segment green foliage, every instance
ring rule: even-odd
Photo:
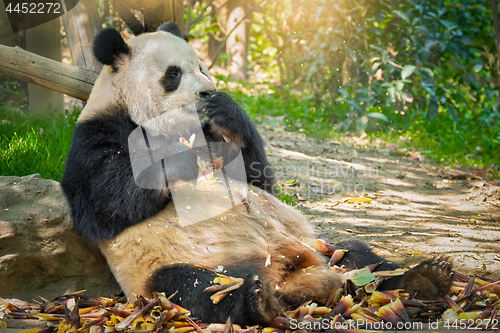
[[[286,101],[291,109],[307,104],[308,110],[322,110],[312,116],[318,118],[315,124],[331,123],[329,137],[339,131],[374,132],[381,131],[389,140],[395,132],[416,136],[423,149],[431,151],[439,160],[464,161],[481,165],[496,158],[500,133],[498,88],[500,84],[491,9],[488,0],[309,0],[280,0],[263,6],[260,12],[255,14],[254,27],[256,42],[253,46],[251,58],[256,58],[265,52],[276,55],[275,61],[269,63],[268,70],[279,70],[280,83],[277,96],[293,92],[295,96]],[[303,107],[300,113],[294,110],[282,110],[287,118],[291,116],[307,132],[318,133]],[[264,35],[269,42],[259,41]],[[280,116],[279,112],[270,111],[275,116]]]
[[[216,36],[222,34],[217,23],[217,15],[212,9],[208,2],[206,3],[202,1],[192,1],[185,12],[185,21],[190,27],[188,36],[190,40],[196,39],[200,40],[204,44],[209,44],[209,34]]]
[[[0,86],[0,106],[2,106],[6,104],[8,96],[11,95],[16,95],[18,94],[18,90],[20,86],[19,82],[16,80],[11,80],[10,77],[6,77],[6,78],[2,83]]]
[[[425,114],[420,114],[409,117],[400,113],[394,113],[392,106],[371,107],[372,112],[382,115],[388,114],[387,121],[377,127],[377,131],[370,133],[368,137],[380,139],[401,144],[398,139],[402,136],[412,138],[406,144],[408,149],[419,151],[428,157],[440,162],[451,164],[474,165],[480,167],[487,167],[491,165],[500,165],[500,155],[498,151],[500,144],[499,128],[500,124],[500,113],[490,111],[494,102],[490,101],[484,109],[473,113],[466,114],[456,122],[445,112],[439,112],[433,121],[429,121]],[[314,108],[315,101],[311,98],[300,99],[296,96],[289,96],[285,99],[277,90],[266,85],[253,86],[249,84],[241,84],[231,90],[232,96],[247,112],[254,121],[261,124],[274,131],[295,131],[304,133],[311,137],[336,139],[340,139],[340,132],[336,130],[328,113]],[[344,109],[340,114],[348,114],[348,110]],[[411,104],[408,112],[413,113]]]
[[[471,114],[467,114],[456,122],[445,112],[438,113],[435,120],[431,121],[423,114],[409,118],[395,113],[390,118],[390,125],[382,131],[370,134],[372,138],[376,137],[391,142],[397,142],[401,136],[409,137],[410,141],[406,143],[407,148],[418,150],[431,159],[449,164],[470,165],[481,167],[487,167],[493,165],[500,165],[500,156],[497,151],[500,144],[500,138],[498,126],[500,122],[500,115],[496,113],[491,113],[484,111]]]
[[[78,116],[79,112],[74,112],[68,115],[60,114],[53,114],[42,116],[25,115],[16,110],[0,105],[0,175],[7,176],[21,176],[38,173],[44,178],[49,179],[60,180],[71,142],[74,125]]]
[[[306,0],[300,1],[281,1],[279,6],[270,5],[257,15],[256,24],[263,30],[271,30],[264,25],[273,25],[273,33],[266,34],[277,50],[281,70],[282,85],[293,83],[294,87],[307,91],[322,105],[347,105],[350,111],[342,128],[347,129],[354,125],[360,133],[366,130],[371,106],[391,105],[397,110],[405,112],[410,103],[416,112],[426,112],[428,119],[434,119],[439,111],[447,112],[456,123],[460,115],[457,105],[474,103],[483,96],[493,99],[498,95],[490,81],[497,76],[493,52],[495,48],[492,27],[491,11],[487,0],[466,1],[402,0],[393,1],[351,0]],[[252,57],[257,57],[270,47],[262,42],[254,46],[262,52],[255,51]],[[378,120],[387,121],[384,117],[376,116]],[[280,59],[281,55],[288,55],[288,59]]]
[[[286,192],[286,190],[285,190],[280,187],[275,187],[275,189],[274,189],[277,194],[278,199],[283,202],[293,207],[296,206],[296,201],[294,196]]]
[[[286,93],[282,93],[274,88],[265,85],[261,92],[258,88],[249,89],[250,85],[240,84],[238,88],[232,90],[231,95],[247,112],[252,119],[258,123],[262,124],[275,131],[298,131],[313,136],[322,136],[326,137],[331,135],[333,127],[332,120],[325,109],[316,109],[314,99],[310,98],[299,99],[300,97]]]

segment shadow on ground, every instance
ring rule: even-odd
[[[434,256],[446,255],[454,258],[455,270],[465,274],[479,274],[500,280],[500,188],[497,183],[431,163],[417,156],[397,156],[395,150],[358,147],[354,144],[348,146],[332,141],[319,142],[299,134],[288,132],[275,133],[263,129],[262,134],[267,142],[267,151],[280,185],[284,186],[287,192],[295,197],[299,208],[316,223],[320,237],[335,241],[354,237],[364,239],[388,259],[408,266]],[[370,204],[353,205],[342,201],[361,195],[374,199]]]

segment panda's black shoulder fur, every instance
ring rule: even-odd
[[[78,232],[89,240],[95,243],[116,237],[122,230],[160,212],[167,205],[168,199],[157,191],[138,187],[134,180],[130,160],[128,146],[128,136],[137,126],[127,115],[125,110],[115,112],[110,116],[104,116],[78,123],[75,128],[72,142],[61,183],[62,188],[69,202],[75,227]]]

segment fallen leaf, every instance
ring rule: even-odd
[[[359,197],[357,197],[345,200],[344,202],[347,203],[352,204],[371,203],[373,199],[361,196]]]
[[[485,176],[485,172],[482,170],[473,170],[470,172],[470,176],[471,175],[473,179],[478,179],[480,180]]]
[[[358,286],[363,286],[371,282],[375,281],[375,277],[370,270],[368,266],[364,268],[359,270],[354,276],[350,278],[351,281]]]
[[[476,260],[481,260],[484,258],[480,255],[481,254],[475,253],[471,256]]]
[[[394,150],[394,154],[397,156],[405,156],[409,155],[409,151],[408,153],[407,149],[404,148],[400,149],[402,148],[397,148]]]
[[[421,153],[415,150],[413,150],[410,154],[411,159],[416,160],[421,160],[423,159]]]

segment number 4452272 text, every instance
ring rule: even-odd
[[[9,3],[6,8],[6,12],[11,13],[47,14],[61,14],[61,4],[56,2],[54,3],[35,3]]]

